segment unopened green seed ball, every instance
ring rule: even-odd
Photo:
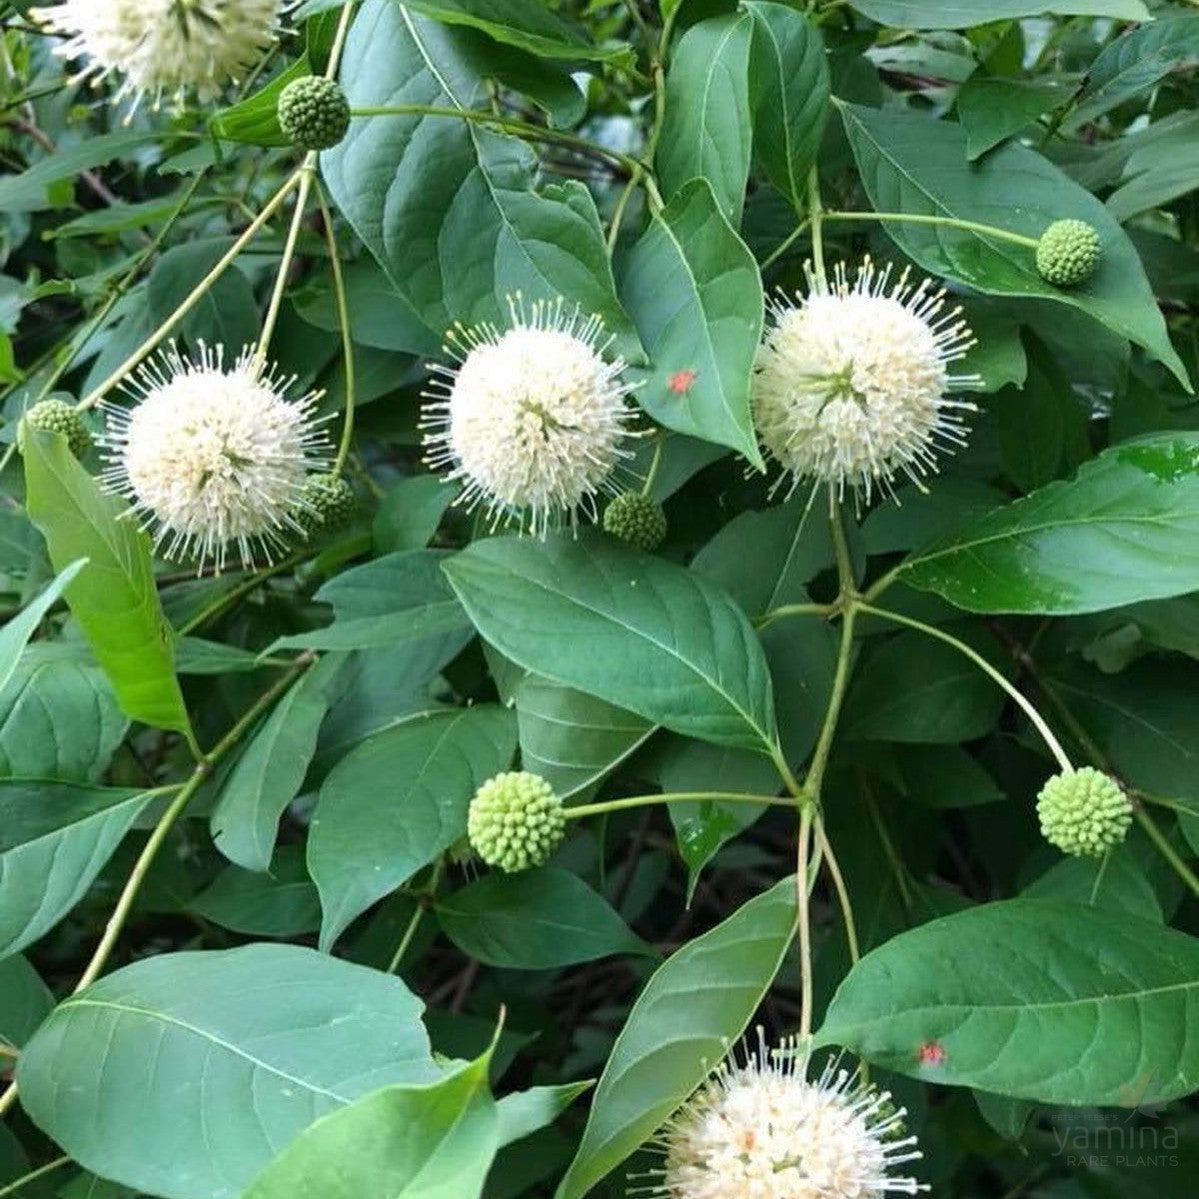
[[[353,490],[342,477],[333,475],[313,475],[306,481],[300,495],[295,517],[309,535],[321,532],[332,532],[348,524],[356,509],[357,503]]]
[[[1048,841],[1066,853],[1075,856],[1100,856],[1124,841],[1132,821],[1132,805],[1118,784],[1109,775],[1090,767],[1084,767],[1077,770],[1059,773],[1048,780],[1039,794],[1037,808],[1042,833]]]
[[[480,787],[470,805],[467,826],[470,843],[481,858],[490,865],[509,874],[544,865],[566,833],[561,801],[545,778],[529,772],[506,772],[493,777]]]
[[[76,458],[82,458],[91,447],[92,439],[79,413],[72,405],[60,400],[50,399],[36,404],[25,413],[18,428],[18,446],[24,453],[24,432],[27,427],[60,434],[66,438],[69,449]]]
[[[303,150],[316,151],[328,149],[340,143],[344,138],[350,124],[350,107],[344,92],[336,81],[320,76],[307,76],[293,81],[284,88],[278,99],[277,114],[280,127],[292,144]]]
[[[1045,280],[1059,287],[1068,288],[1086,281],[1093,273],[1100,259],[1101,245],[1098,232],[1088,223],[1073,218],[1052,222],[1040,237],[1036,251],[1036,263],[1038,271]]]
[[[668,530],[667,520],[662,506],[650,497],[633,491],[617,496],[608,506],[603,515],[603,528],[610,534],[643,551],[652,552],[658,548],[665,538]]]

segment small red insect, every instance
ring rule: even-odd
[[[689,390],[696,377],[696,371],[685,369],[673,373],[668,380],[668,389],[675,394],[683,394]]]
[[[934,1041],[929,1041],[921,1044],[917,1054],[919,1062],[923,1065],[935,1066],[944,1063],[946,1056],[946,1051],[942,1045]]]

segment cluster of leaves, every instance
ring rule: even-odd
[[[1066,1199],[1195,1193],[1187,1095],[1199,1085],[1199,945],[1193,937],[1199,828],[1199,454],[1195,85],[1199,16],[1185,6],[1126,0],[611,0],[307,1],[240,100],[217,112],[116,114],[73,86],[21,3],[0,6],[0,383],[6,385],[0,573],[8,619],[0,635],[0,1073],[14,1077],[0,1134],[0,1195],[217,1197],[621,1195],[641,1148],[755,1018],[783,1035],[803,1020],[802,964],[814,978],[815,1041],[868,1060],[908,1106],[937,1193]],[[285,243],[280,214],[200,296],[196,288],[297,167],[274,107],[289,80],[324,69],[351,14],[339,75],[358,117],[318,169],[332,201],[353,344],[357,520],[271,568],[197,577],[153,560],[147,539],[53,434],[14,444],[21,412],[46,395],[86,396],[198,294],[174,332],[185,343],[253,344]],[[800,286],[816,236],[827,260],[909,263],[953,288],[978,339],[966,367],[982,378],[971,438],[930,487],[862,512],[773,497],[752,425],[749,386],[769,289]],[[636,461],[671,523],[655,556],[591,530],[542,542],[488,534],[421,465],[418,392],[447,325],[503,319],[511,293],[564,298],[602,316],[636,377],[645,430]],[[481,782],[516,763],[547,778],[568,804],[610,808],[577,822],[548,866],[513,876],[485,872],[462,851],[468,802]],[[1138,805],[1129,841],[1099,860],[1063,859],[1038,836],[1033,801],[1056,764],[1012,687],[1030,696],[1071,756],[1117,774]],[[318,214],[301,228],[270,353],[337,417],[348,396],[335,273]],[[1030,251],[993,230],[1034,237],[1062,217],[1088,221],[1104,245],[1098,274],[1070,291],[1041,280]],[[796,905],[796,803],[767,803],[788,792],[820,803],[819,840],[839,866]],[[693,799],[629,809],[613,801],[661,792]]]

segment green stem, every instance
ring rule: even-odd
[[[808,229],[810,221],[805,218],[761,263],[759,269],[764,272],[788,251],[792,246]]]
[[[959,639],[935,627],[902,615],[874,607],[866,602],[858,602],[857,607],[858,611],[911,628],[951,646],[964,655],[1006,692],[1013,701],[1019,706],[1040,734],[1061,769],[1068,772],[1074,770],[1070,760],[1060,742],[1038,710],[1003,674],[974,649]]]
[[[277,699],[290,688],[297,678],[313,666],[319,658],[309,650],[300,655],[280,678],[265,691],[208,753],[201,764],[211,768],[219,763],[226,755],[256,723],[262,715],[272,707]]]
[[[822,291],[827,285],[823,244],[823,223],[827,215],[822,206],[819,184],[818,167],[814,164],[809,172],[808,183],[809,223],[811,228],[813,269],[817,285]]]
[[[305,550],[293,554],[272,565],[254,573],[236,587],[218,597],[176,630],[178,636],[182,637],[190,634],[231,605],[237,602],[255,590],[265,582],[305,560],[311,551]]]
[[[781,619],[793,616],[815,616],[828,617],[839,611],[842,606],[838,603],[821,604],[812,602],[784,605],[767,612],[756,625],[759,631]]]
[[[801,807],[799,831],[797,841],[797,868],[796,872],[798,932],[801,981],[801,1007],[799,1035],[802,1049],[811,1038],[813,1011],[813,970],[809,891],[810,853],[815,805],[809,801]]]
[[[293,173],[226,253],[165,321],[123,362],[81,400],[77,407],[81,411],[91,408],[154,351],[202,300],[208,291],[272,217],[300,180],[300,171]]]
[[[260,369],[265,366],[287,286],[289,277],[315,176],[317,157],[316,152],[308,152],[298,170],[299,186],[292,218],[285,241],[271,297],[258,339],[255,360]]]
[[[435,865],[430,881],[417,897],[417,905],[394,954],[387,968],[387,973],[395,974],[399,968],[403,958],[416,934],[426,910],[433,899],[440,884],[444,866],[443,860],[439,859]]]
[[[332,79],[336,77],[355,8],[354,0],[350,1],[343,9],[335,33],[325,74],[326,78]]]
[[[637,168],[632,172],[619,197],[613,211],[606,240],[606,246],[609,258],[613,255],[618,239],[625,212],[633,194],[641,183],[646,169],[639,163]]]
[[[1148,813],[1141,807],[1137,807],[1134,811],[1135,818],[1142,829],[1148,836],[1162,856],[1167,861],[1194,896],[1199,896],[1199,879],[1178,853]]]
[[[4,1199],[29,1183],[34,1181],[65,1165],[70,1163],[72,1159],[68,1156],[64,1155],[26,1174],[0,1189],[0,1199]]]
[[[997,227],[963,219],[929,214],[915,214],[895,212],[855,211],[826,211],[821,214],[824,221],[871,221],[929,225],[957,229],[1035,249],[1039,246],[1038,239],[1019,234]]]
[[[660,467],[663,453],[665,438],[665,432],[660,429],[656,436],[655,446],[648,472],[642,486],[641,492],[645,497],[650,495]]]
[[[794,807],[794,801],[789,798],[742,793],[710,792],[685,792],[642,795],[585,805],[563,808],[563,816],[568,819],[577,819],[658,804],[681,802],[702,802],[706,801]]]
[[[342,473],[351,447],[355,421],[356,399],[355,359],[350,322],[346,288],[334,230],[332,214],[319,180],[316,184],[316,195],[322,218],[334,284],[334,291],[342,343],[345,379],[345,407],[341,437],[332,473],[337,476]]]
[[[636,159],[567,132],[486,111],[414,104],[403,104],[391,106],[374,106],[351,109],[351,117],[418,116],[457,119],[471,123],[494,126],[519,136],[566,146],[579,152],[602,157],[616,163],[631,173],[640,165]]]
[[[860,960],[861,954],[856,922],[848,889],[838,860],[835,854],[822,818],[817,818],[815,825],[817,840],[828,866],[844,921],[851,961],[854,965]]]

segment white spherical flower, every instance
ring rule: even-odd
[[[86,60],[80,77],[101,80],[113,74],[121,78],[115,98],[152,96],[157,103],[164,95],[179,101],[188,91],[202,101],[212,100],[257,61],[275,37],[279,0],[66,0],[58,5],[34,10],[34,16],[50,29],[67,36],[55,52],[65,58]]]
[[[788,1041],[774,1054],[763,1043],[743,1066],[725,1064],[670,1122],[661,1137],[667,1158],[652,1192],[662,1199],[866,1199],[880,1199],[891,1192],[912,1195],[929,1188],[911,1177],[894,1174],[895,1168],[921,1157],[915,1137],[902,1135],[905,1110],[891,1108],[889,1094],[861,1084],[854,1075],[830,1063],[815,1081],[806,1080],[807,1057]]]
[[[977,376],[952,376],[947,369],[975,343],[956,308],[946,310],[944,292],[927,279],[913,286],[906,270],[893,282],[890,267],[879,272],[867,258],[851,284],[843,265],[836,269],[831,285],[809,276],[809,295],[772,305],[772,322],[759,351],[753,385],[753,410],[761,441],[795,486],[805,478],[833,485],[840,496],[848,485],[869,499],[876,484],[891,492],[896,474],[903,474],[919,486],[921,477],[936,468],[936,451],[965,444],[963,414],[976,406],[948,398],[948,393],[978,383]]]
[[[278,378],[247,348],[231,368],[224,365],[223,348],[202,346],[197,361],[188,361],[174,346],[159,360],[146,366],[126,385],[139,401],[130,408],[107,404],[108,428],[103,442],[107,464],[103,479],[108,489],[127,497],[166,558],[191,557],[223,567],[230,547],[237,547],[243,560],[251,563],[259,552],[270,562],[274,551],[286,547],[286,532],[305,535],[297,516],[308,471],[325,465],[326,436],[314,422],[313,411],[321,395],[315,391],[295,401],[284,398],[294,380]]]
[[[600,491],[618,492],[612,476],[629,453],[622,447],[633,412],[626,402],[630,387],[623,381],[624,361],[604,357],[612,339],[605,337],[600,318],[567,309],[561,300],[524,309],[517,300],[510,302],[512,327],[502,331],[488,324],[472,330],[459,327],[449,335],[446,353],[458,360],[455,367],[434,366],[437,377],[428,392],[422,418],[428,463],[464,485],[461,500],[469,507],[484,503],[496,524],[507,521],[544,536],[550,526],[575,519],[579,507],[596,519],[595,496]]]

